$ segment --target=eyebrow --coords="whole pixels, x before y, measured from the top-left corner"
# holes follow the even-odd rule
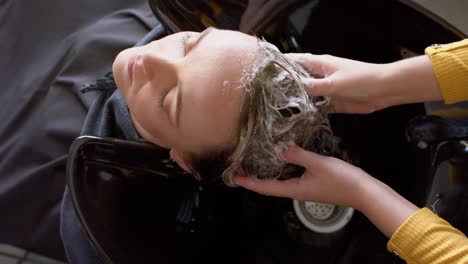
[[[176,114],[176,127],[179,127],[179,124],[182,101],[182,96],[183,84],[181,80],[179,78],[178,87],[176,98],[176,111],[175,116]],[[210,27],[206,29],[199,35],[198,39],[195,42],[192,47],[192,50],[200,43],[202,39],[208,35],[212,30],[213,32],[214,27]]]
[[[195,42],[192,47],[192,50],[200,43],[202,39],[206,36],[212,31],[216,28],[213,27],[210,27],[206,29],[202,32],[200,34],[198,38]]]

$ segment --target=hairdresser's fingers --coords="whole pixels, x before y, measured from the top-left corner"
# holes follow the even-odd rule
[[[307,78],[303,78],[302,81],[304,85],[304,87],[308,94],[312,96],[331,96],[334,89],[332,89],[333,87],[333,79],[331,76],[326,78],[321,79]]]
[[[288,180],[284,181],[272,180],[260,180],[255,178],[244,176],[234,176],[234,182],[238,185],[255,192],[265,195],[294,198],[296,195],[298,188],[300,184],[300,178],[295,178]]]
[[[324,55],[315,55],[308,53],[290,53],[285,55],[296,62],[304,68],[310,75],[317,76],[326,76],[329,74],[326,74],[328,71],[329,66],[327,65],[327,61]]]
[[[288,146],[288,150],[282,152],[282,156],[288,161],[294,164],[299,165],[311,171],[315,172],[321,169],[327,157],[305,150],[295,145],[291,145],[293,146]]]

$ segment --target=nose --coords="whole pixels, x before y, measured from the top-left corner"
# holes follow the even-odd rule
[[[177,74],[179,66],[179,60],[170,53],[172,52],[159,49],[145,49],[140,55],[141,62],[145,72],[148,77],[153,80],[167,84],[168,82],[173,83],[173,82],[177,83]]]

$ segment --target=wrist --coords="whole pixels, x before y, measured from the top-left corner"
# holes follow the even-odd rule
[[[382,83],[381,90],[382,88],[381,94],[382,98],[386,107],[389,107],[397,105],[403,104],[407,101],[408,93],[407,89],[403,89],[405,86],[402,75],[404,73],[401,66],[401,61],[396,62],[383,64],[383,70],[380,78]]]
[[[378,108],[382,109],[393,106],[397,104],[396,96],[396,92],[393,88],[392,82],[394,82],[397,75],[396,72],[395,67],[393,63],[389,63],[385,64],[378,64],[378,69],[375,74],[376,82],[375,80],[376,86],[373,88],[377,90],[375,101],[378,103]]]
[[[354,208],[361,212],[384,234],[388,237],[391,237],[401,224],[405,222],[408,217],[418,210],[416,206],[400,195],[387,185],[374,178],[366,184],[362,186],[361,191],[360,200],[357,208]]]

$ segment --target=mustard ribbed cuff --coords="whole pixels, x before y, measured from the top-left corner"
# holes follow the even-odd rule
[[[436,221],[438,217],[434,214],[427,208],[422,208],[411,215],[395,232],[387,244],[387,249],[392,252],[402,257],[406,255],[406,252],[412,252],[417,243],[414,242],[420,235],[425,233],[425,229],[429,223]]]
[[[468,100],[468,39],[444,45],[433,45],[425,49],[425,53],[430,57],[437,80],[445,103],[453,103]]]
[[[390,240],[387,245],[388,250],[398,255],[409,263],[448,263],[452,264],[457,263],[468,263],[468,241],[463,233],[453,227],[447,222],[433,213],[428,208],[423,208],[414,213],[399,227]]]

